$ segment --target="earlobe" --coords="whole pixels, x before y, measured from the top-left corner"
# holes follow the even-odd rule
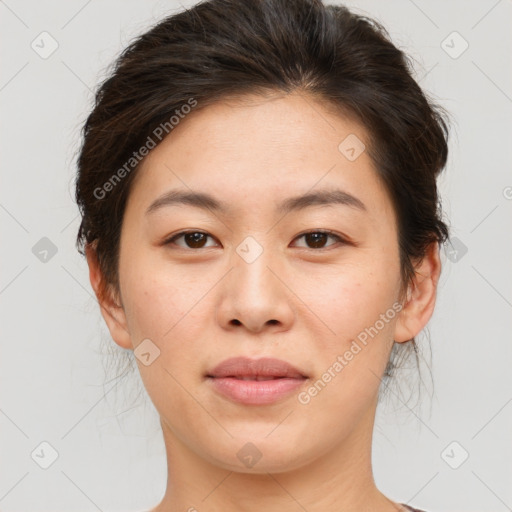
[[[421,261],[415,268],[415,274],[413,279],[409,286],[406,301],[399,315],[395,326],[394,341],[399,343],[408,341],[417,335],[425,327],[432,315],[434,310],[438,283],[441,270],[441,264],[439,254],[439,244],[435,241],[428,248],[424,257]]]
[[[133,349],[127,325],[125,312],[121,304],[115,297],[111,289],[105,283],[99,264],[95,249],[89,244],[87,244],[85,250],[87,261],[89,268],[89,278],[99,304],[101,313],[113,339],[120,347],[127,349]]]

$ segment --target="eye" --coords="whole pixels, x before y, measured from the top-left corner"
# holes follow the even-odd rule
[[[329,247],[336,244],[325,245],[326,241],[330,238],[334,239],[339,242],[345,243],[345,240],[338,235],[330,231],[326,230],[320,230],[316,231],[312,231],[304,233],[295,238],[297,240],[303,238],[306,242],[306,244],[310,244],[310,246],[306,245],[306,248],[322,249],[326,247]]]
[[[212,246],[205,245],[207,239],[212,237],[205,232],[197,231],[184,231],[174,235],[170,238],[165,241],[164,244],[165,245],[173,244],[186,249],[199,249]],[[185,242],[185,246],[176,243],[176,241],[182,238]]]
[[[173,244],[185,249],[201,249],[216,246],[214,245],[206,245],[207,238],[211,238],[213,240],[212,236],[205,232],[199,231],[182,231],[172,236],[164,242],[164,245],[169,245]],[[333,232],[326,230],[318,230],[304,233],[294,239],[297,240],[304,238],[307,245],[301,247],[317,249],[322,249],[336,244],[334,243],[326,245],[327,240],[330,238],[335,240],[335,242],[345,243],[345,240]],[[177,243],[175,241],[183,239],[185,245]]]

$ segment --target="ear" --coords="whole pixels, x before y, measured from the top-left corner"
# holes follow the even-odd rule
[[[395,326],[394,341],[399,343],[408,341],[418,334],[425,326],[433,314],[436,298],[437,286],[441,270],[441,263],[439,253],[439,246],[438,242],[434,242],[429,246],[423,259],[415,267],[415,275],[408,289],[407,298],[403,308],[400,312]]]
[[[87,261],[89,268],[89,278],[99,304],[102,315],[113,339],[122,348],[129,349],[133,348],[127,325],[126,316],[119,297],[118,299],[111,289],[106,283],[102,275],[95,248],[87,243],[85,250]]]

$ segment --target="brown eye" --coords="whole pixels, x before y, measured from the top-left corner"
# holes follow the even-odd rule
[[[179,247],[186,249],[199,249],[211,247],[213,245],[206,245],[208,238],[213,238],[207,233],[199,231],[189,231],[176,234],[167,240],[163,245],[176,245]],[[307,244],[300,247],[303,247],[313,249],[323,249],[335,245],[337,241],[343,243],[344,241],[340,236],[328,231],[313,231],[304,233],[296,238],[296,240],[304,239]],[[336,242],[327,245],[328,239],[332,239]],[[185,244],[176,242],[181,239],[183,239]]]
[[[327,231],[311,231],[303,234],[297,237],[297,240],[302,238],[305,240],[307,248],[320,249],[326,248],[336,244],[325,245],[329,238],[336,239],[334,240],[341,242],[345,241],[339,236],[331,232]]]
[[[309,233],[305,235],[305,239],[308,244],[309,245],[315,248],[320,248],[324,246],[328,238],[328,235],[324,233]]]
[[[180,247],[187,249],[200,249],[206,247],[212,247],[206,245],[207,239],[212,237],[206,233],[198,231],[190,231],[186,232],[182,232],[175,235],[169,239],[163,244],[168,245],[174,244]],[[185,245],[175,242],[180,239],[184,239]]]
[[[207,237],[208,236],[203,233],[197,232],[191,232],[193,233],[188,233],[184,235],[184,239],[187,244],[189,247],[198,248],[203,247],[205,243]]]

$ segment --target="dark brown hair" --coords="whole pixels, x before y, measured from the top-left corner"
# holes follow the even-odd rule
[[[313,96],[328,107],[350,116],[366,128],[369,135],[367,150],[391,198],[397,217],[402,280],[404,291],[414,274],[414,263],[421,260],[428,246],[435,241],[442,243],[448,238],[448,228],[442,220],[436,178],[446,164],[448,131],[444,109],[428,99],[412,76],[413,67],[408,56],[394,46],[386,30],[377,21],[353,13],[341,5],[324,6],[320,0],[212,0],[198,3],[193,7],[164,19],[129,45],[118,58],[110,75],[100,86],[96,94],[94,107],[83,128],[83,142],[78,159],[76,198],[82,217],[77,239],[78,250],[83,254],[85,243],[94,247],[104,278],[103,291],[119,292],[118,263],[121,228],[125,206],[138,167],[135,162],[126,167],[135,152],[145,144],[158,126],[166,123],[193,99],[201,109],[219,100],[251,93],[288,92],[296,91]],[[124,165],[125,173],[113,186],[103,187]],[[387,373],[394,367],[391,359]],[[407,345],[416,346],[413,338]]]

